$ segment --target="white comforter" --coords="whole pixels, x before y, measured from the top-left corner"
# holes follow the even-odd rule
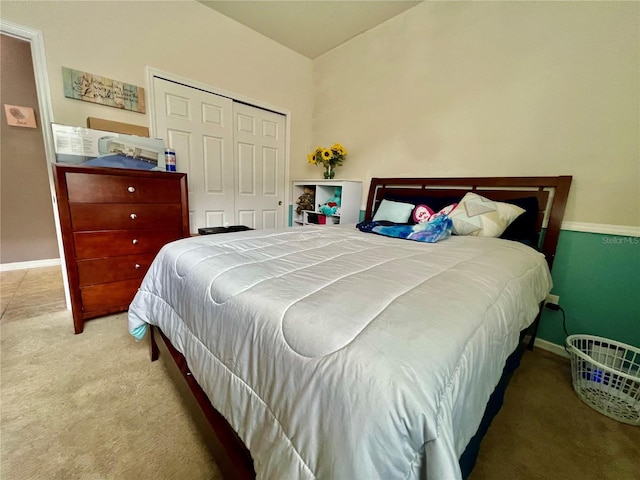
[[[433,245],[363,233],[341,225],[254,231],[195,237],[165,245],[150,268],[128,312],[131,331],[145,323],[157,324],[186,359],[194,376],[251,451],[258,479],[396,479],[411,478],[452,479],[460,477],[458,458],[477,429],[487,401],[499,379],[507,356],[515,349],[520,331],[532,322],[551,287],[550,273],[542,254],[516,242],[474,237],[453,237]]]

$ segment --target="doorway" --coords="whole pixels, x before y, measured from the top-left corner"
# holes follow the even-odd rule
[[[23,212],[25,218],[32,222],[26,225],[27,229],[31,227],[40,228],[35,235],[23,232],[25,248],[39,250],[33,260],[26,257],[22,261],[6,260],[2,270],[47,266],[61,264],[66,306],[70,309],[70,298],[66,270],[64,266],[64,252],[62,244],[59,218],[55,202],[55,191],[51,165],[55,158],[54,153],[52,133],[50,127],[53,117],[47,73],[42,32],[0,19],[0,32],[4,40],[23,45],[30,51],[32,67],[28,73],[35,86],[37,109],[38,132],[36,161],[33,174],[25,175],[16,183],[22,187],[27,194],[31,193],[33,197],[43,199],[37,207],[38,215],[46,215],[46,219],[39,221],[29,212]],[[36,140],[32,138],[24,142],[17,153],[36,148]],[[24,202],[12,199],[8,206],[18,209],[26,207]],[[35,178],[41,179],[38,185],[25,188],[25,183]],[[3,154],[15,157],[10,150],[6,150],[7,146],[3,139]],[[48,233],[44,239],[41,226],[44,224],[48,225]],[[42,259],[43,246],[44,242],[48,245]],[[16,250],[15,260],[19,258],[20,253]],[[19,131],[20,135],[28,135],[28,132]],[[3,187],[3,197],[6,192]],[[34,238],[38,239],[34,244]]]

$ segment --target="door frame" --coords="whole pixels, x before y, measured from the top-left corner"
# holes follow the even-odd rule
[[[25,41],[30,43],[40,119],[40,126],[43,135],[46,167],[49,183],[53,209],[54,220],[62,273],[67,310],[71,310],[71,302],[62,237],[60,221],[59,217],[54,179],[51,166],[55,163],[55,150],[51,125],[54,121],[53,110],[51,99],[43,35],[41,31],[5,20],[0,19],[0,33]]]
[[[231,92],[222,89],[153,67],[147,65],[146,70],[146,104],[148,108],[150,131],[150,136],[154,137],[157,132],[155,105],[153,101],[155,97],[155,92],[153,78],[158,78],[177,83],[213,94],[225,97],[235,101],[283,115],[285,118],[285,138],[284,194],[283,202],[285,206],[283,223],[285,226],[290,224],[290,211],[287,200],[290,194],[290,167],[291,129],[291,111],[287,109],[281,108],[256,99]]]

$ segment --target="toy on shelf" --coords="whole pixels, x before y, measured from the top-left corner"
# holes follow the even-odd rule
[[[334,192],[334,196],[328,199],[324,204],[319,207],[319,210],[322,214],[330,216],[340,216],[341,200],[341,188],[337,187]]]
[[[297,206],[296,211],[299,215],[304,210],[314,211],[314,205],[315,191],[313,188],[305,186],[302,194],[296,201]]]

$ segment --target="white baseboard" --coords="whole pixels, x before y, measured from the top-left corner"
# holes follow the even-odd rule
[[[566,358],[570,358],[568,354],[565,350],[564,347],[540,338],[536,338],[534,345],[536,347]]]
[[[47,259],[31,261],[0,264],[0,272],[5,271],[19,270],[35,268],[44,267],[57,266],[61,266],[61,260],[58,258],[54,259]]]
[[[616,225],[598,224],[579,222],[572,222],[566,221],[562,223],[561,229],[566,230],[589,233],[596,233],[600,234],[633,237],[640,237],[640,227],[636,226]]]

